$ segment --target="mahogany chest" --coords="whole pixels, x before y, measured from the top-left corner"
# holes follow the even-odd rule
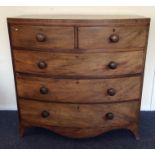
[[[43,127],[62,135],[74,138],[83,138],[96,136],[105,132],[115,129],[123,128],[132,131],[136,138],[139,139],[139,116],[141,100],[145,61],[150,19],[137,16],[29,16],[25,16],[17,18],[8,18],[8,25],[11,47],[16,87],[17,101],[20,123],[20,132],[22,136],[26,128],[35,126],[38,127]]]

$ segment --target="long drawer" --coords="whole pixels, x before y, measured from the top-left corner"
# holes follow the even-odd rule
[[[69,104],[53,103],[49,103],[41,102],[30,100],[20,99],[19,102],[21,116],[21,120],[25,122],[32,123],[38,125],[43,125],[63,127],[67,127],[88,128],[95,128],[104,127],[102,128],[111,127],[115,127],[126,126],[136,121],[137,121],[137,112],[139,108],[139,103],[138,101],[113,104]]]
[[[147,27],[142,27],[144,26],[138,27],[99,27],[95,26],[97,27],[80,27],[79,30],[79,47],[83,49],[88,49],[109,48],[113,49],[120,48],[128,48],[126,49],[132,48],[136,48],[134,47],[140,48],[141,46],[141,48],[145,46],[147,33]]]
[[[12,46],[14,47],[18,47],[36,49],[42,49],[61,48],[66,48],[70,49],[74,48],[74,28],[72,27],[65,27],[51,26],[53,27],[47,26],[34,26],[13,25],[10,29],[11,34]]]
[[[57,76],[77,76],[86,77],[90,76],[95,77],[102,77],[120,75],[134,74],[141,73],[143,70],[143,62],[144,52],[142,51],[125,52],[121,52],[93,53],[77,53],[73,52],[69,53],[64,53],[42,52],[37,52],[18,50],[14,50],[15,69],[17,73],[18,72],[36,74],[42,75]]]
[[[108,79],[85,79],[81,80],[69,79],[59,79],[43,78],[35,77],[21,76],[19,75],[15,78],[17,78],[17,88],[19,97],[24,97],[24,98],[40,100],[49,101],[65,102],[76,103],[98,103],[117,101],[132,100],[141,98],[140,97],[141,91],[140,92],[141,86],[141,76],[133,77],[122,78]]]

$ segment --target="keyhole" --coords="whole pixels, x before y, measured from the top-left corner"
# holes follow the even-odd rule
[[[80,110],[80,108],[81,107],[77,106],[77,110]]]
[[[79,81],[77,79],[76,84],[79,84]]]
[[[115,32],[116,31],[114,27],[113,32]]]

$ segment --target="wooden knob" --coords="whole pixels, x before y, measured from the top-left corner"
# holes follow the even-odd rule
[[[42,117],[45,118],[49,117],[49,115],[50,115],[48,111],[43,111],[41,114]]]
[[[112,120],[114,118],[114,114],[111,112],[107,112],[109,113],[106,113],[105,117],[109,120]]]
[[[108,66],[110,69],[116,69],[117,67],[117,63],[113,61],[109,63]]]
[[[43,94],[47,94],[48,92],[48,88],[47,88],[43,86],[43,87],[40,88],[40,93]]]
[[[47,63],[43,61],[41,61],[38,63],[38,67],[41,69],[45,69],[47,67]]]
[[[46,41],[46,36],[43,34],[37,34],[36,36],[36,40],[39,42],[43,42]]]
[[[119,40],[119,36],[115,34],[112,34],[109,38],[112,43],[117,43]]]
[[[107,90],[107,94],[110,96],[114,96],[116,94],[116,90],[113,88],[111,88]]]

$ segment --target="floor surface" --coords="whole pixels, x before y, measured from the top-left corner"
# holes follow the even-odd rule
[[[18,128],[18,119],[17,112],[15,111],[0,111],[0,148],[4,148],[21,149],[23,148],[28,149],[46,149],[44,148],[51,149],[105,149],[120,149],[141,148],[145,149],[150,148],[154,148],[155,150],[155,112],[141,112],[141,123],[140,128],[141,138],[139,141],[135,140],[135,139],[130,131],[126,130],[117,130],[109,132],[93,138],[79,140],[67,138],[64,137],[49,131],[47,129],[39,128],[34,128],[28,129],[24,138],[20,138]]]

